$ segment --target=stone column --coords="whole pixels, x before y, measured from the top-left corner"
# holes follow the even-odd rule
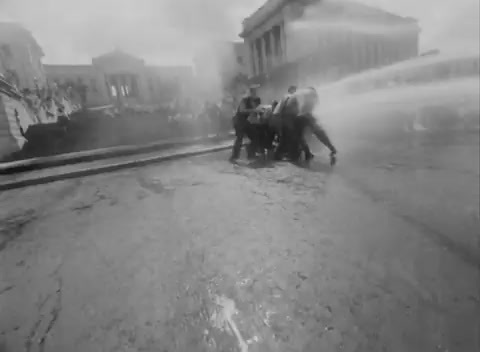
[[[279,49],[279,44],[277,41],[277,34],[278,28],[276,24],[272,29],[271,34],[272,32],[271,38],[272,36],[272,46],[274,61],[275,66],[281,63],[280,62],[278,55],[277,56]]]
[[[265,40],[264,34],[263,33],[260,39],[261,45],[261,52],[263,64],[263,73],[269,72],[268,71],[268,65],[266,51],[266,46],[267,44]]]
[[[119,88],[116,75],[112,74],[111,76],[110,74],[110,87],[113,87],[114,89],[115,97],[114,95],[115,103],[117,104],[119,103],[121,98],[120,97],[121,93],[119,90]]]
[[[255,65],[255,76],[256,76],[260,73],[260,69],[259,54],[256,43],[256,39],[254,39],[253,42],[253,57]]]
[[[262,48],[262,52],[264,65],[264,73],[268,72],[269,65],[268,62],[267,49],[267,45],[266,32],[264,32],[261,37]]]
[[[384,48],[385,43],[384,38],[380,36],[377,40],[378,42],[378,52],[379,62],[379,66],[382,66],[386,64],[385,47]]]
[[[134,79],[132,74],[129,74],[128,79],[128,83],[130,95],[133,97],[135,96],[134,87],[133,81]]]
[[[283,63],[284,59],[284,46],[282,38],[282,27],[280,23],[278,26],[278,30],[277,34],[278,34],[277,40],[278,50],[277,61],[280,61],[278,62]]]
[[[120,84],[121,86],[125,97],[127,96],[126,85],[126,79],[124,74],[123,74],[119,76],[120,80]]]
[[[281,52],[281,56],[282,62],[286,62],[288,60],[287,49],[287,38],[286,33],[285,22],[283,22],[280,26],[280,34]]]
[[[270,47],[271,57],[271,62],[272,68],[276,66],[277,64],[277,59],[275,49],[276,51],[275,37],[274,28],[276,27],[274,27],[268,32],[269,34]]]
[[[256,39],[255,40],[255,46],[257,65],[257,75],[258,75],[263,73],[265,64],[263,60],[263,45],[261,37]],[[260,44],[260,45],[257,44],[261,43]]]
[[[250,64],[250,76],[255,77],[258,71],[258,64],[256,56],[256,51],[255,44],[254,40],[250,40],[248,43],[249,58]]]

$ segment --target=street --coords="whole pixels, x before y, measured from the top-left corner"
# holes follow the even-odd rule
[[[200,352],[338,351],[393,352],[471,352],[480,350],[479,144],[477,135],[459,138],[446,145],[415,141],[400,144],[367,140],[354,146],[340,140],[338,165],[330,169],[326,152],[320,150],[309,169],[284,162],[268,165],[227,162],[228,153],[219,153],[0,193],[0,352],[119,352],[123,351]]]

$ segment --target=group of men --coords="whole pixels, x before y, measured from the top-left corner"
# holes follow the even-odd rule
[[[279,102],[275,101],[269,106],[263,106],[257,94],[256,87],[250,87],[248,95],[242,99],[233,120],[236,136],[230,160],[235,162],[239,157],[244,137],[248,137],[250,142],[247,146],[247,157],[252,160],[258,154],[265,155],[265,153],[272,155],[275,160],[281,160],[287,158],[295,162],[299,161],[303,152],[306,161],[310,161],[314,156],[309,147],[305,137],[306,130],[310,129],[315,136],[330,150],[331,165],[335,164],[337,151],[331,142],[326,132],[318,123],[314,116],[314,111],[319,101],[318,94],[314,88],[299,89],[295,86],[291,86],[288,90],[288,94]]]

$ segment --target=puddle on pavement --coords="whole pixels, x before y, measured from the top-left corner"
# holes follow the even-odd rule
[[[213,300],[216,306],[210,318],[210,321],[213,327],[233,335],[236,339],[241,352],[248,352],[248,345],[242,336],[233,318],[238,312],[234,301],[224,296],[214,296]],[[259,339],[258,338],[252,339],[250,340],[254,341]]]
[[[144,189],[150,192],[152,192],[156,194],[160,194],[169,192],[173,192],[175,189],[174,187],[167,185],[164,184],[160,178],[150,178],[144,175],[138,175],[137,177],[137,181],[140,186]]]

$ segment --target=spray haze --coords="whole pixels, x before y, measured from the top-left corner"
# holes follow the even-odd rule
[[[400,123],[408,123],[428,115],[429,119],[440,120],[446,116],[459,117],[468,115],[478,122],[480,85],[479,76],[479,14],[478,1],[470,0],[451,1],[447,0],[414,2],[409,0],[400,2],[359,0],[355,2],[339,0],[325,0],[307,8],[301,17],[289,25],[290,35],[308,39],[302,42],[296,41],[295,52],[309,51],[312,45],[315,46],[319,34],[331,32],[352,32],[394,38],[414,29],[408,19],[417,18],[420,29],[420,51],[439,47],[441,54],[436,56],[412,60],[355,74],[334,83],[325,85],[320,82],[316,82],[322,102],[315,112],[322,122],[338,133],[354,130],[360,127],[364,130],[388,129]],[[372,21],[364,13],[365,8],[354,3],[376,7],[404,17],[408,20],[401,22],[389,20]]]
[[[31,30],[40,43],[46,54],[45,63],[66,64],[89,63],[91,58],[117,47],[143,58],[153,64],[189,64],[197,47],[212,40],[234,40],[240,29],[242,19],[262,3],[258,0],[235,1],[209,0],[167,0],[163,1],[149,0],[0,0],[0,19],[20,22]]]
[[[390,0],[359,0],[359,2],[381,8],[403,16],[410,16],[418,19],[422,31],[421,36],[421,49],[426,50],[433,48],[440,48],[444,50],[462,50],[472,46],[478,48],[479,44],[480,2],[477,0],[421,0],[423,1],[409,0],[396,1]]]
[[[363,16],[365,10],[360,6],[354,6],[358,4],[372,6],[401,16],[417,19],[421,30],[420,37],[420,50],[424,51],[438,48],[443,51],[461,51],[473,48],[479,51],[480,35],[480,2],[476,0],[424,0],[420,1],[412,0],[395,1],[391,0],[325,0],[311,5],[305,10],[301,19],[292,23],[290,27],[293,32],[298,32],[298,36],[308,37],[316,32],[340,29],[349,29],[358,33],[385,35],[386,36],[400,34],[411,29],[408,25],[389,23],[373,23]],[[342,10],[344,16],[340,19],[326,15],[321,10],[328,4],[333,5]]]
[[[18,21],[34,32],[45,52],[47,63],[88,63],[91,57],[117,47],[133,52],[153,63],[189,63],[197,45],[213,40],[235,40],[240,29],[242,19],[250,14],[266,1],[262,0],[234,0],[230,1],[218,0],[168,0],[162,1],[150,0],[0,0],[0,19]],[[437,48],[457,50],[471,46],[479,46],[479,0],[405,0],[401,1],[389,0],[358,0],[358,2],[378,7],[404,16],[411,16],[417,18],[422,29],[421,44],[423,49]],[[380,30],[365,23],[355,24],[366,31]]]
[[[266,1],[260,0],[227,1],[223,0],[85,0],[0,0],[0,12],[5,19],[18,21],[30,29],[39,40],[46,54],[45,61],[49,63],[88,63],[91,57],[119,47],[154,64],[190,64],[197,50],[214,42],[234,41],[240,29],[242,19],[249,15]],[[417,18],[421,29],[421,51],[437,47],[443,52],[450,50],[461,56],[467,51],[478,51],[479,39],[479,0],[402,0],[356,0],[357,3],[378,7],[399,15]],[[299,30],[310,30],[314,33],[326,28],[349,28],[366,33],[376,33],[391,37],[406,30],[404,26],[378,23],[372,24],[356,15],[355,11],[362,11],[360,6],[347,6],[352,16],[339,20],[325,18],[321,21],[312,21],[324,1],[306,9],[303,19],[293,23],[292,28]],[[225,58],[225,54],[211,49],[211,54]],[[343,4],[343,0],[327,0],[333,4]],[[388,74],[388,68],[379,74]],[[211,83],[207,78],[205,85]]]

